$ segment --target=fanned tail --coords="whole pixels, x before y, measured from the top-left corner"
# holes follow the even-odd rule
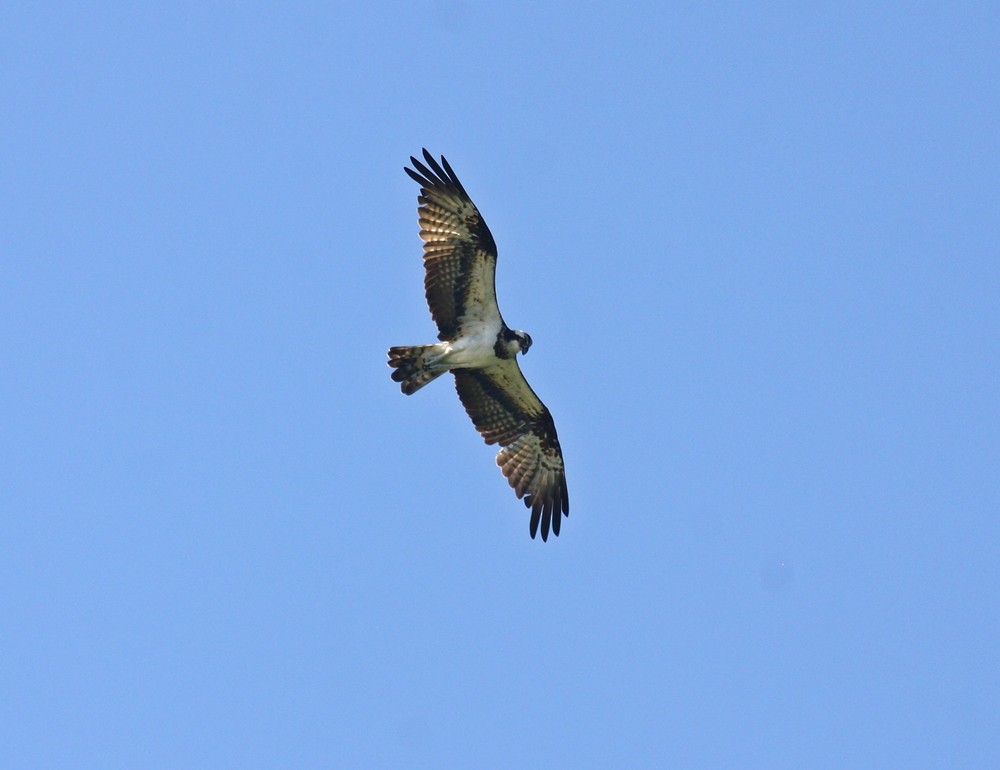
[[[391,376],[394,381],[401,383],[401,390],[405,395],[410,395],[448,370],[448,368],[436,362],[440,355],[440,345],[426,345],[424,346],[411,346],[391,347],[388,352],[388,365],[394,369]]]

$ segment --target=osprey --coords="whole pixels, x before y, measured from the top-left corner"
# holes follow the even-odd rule
[[[495,276],[497,249],[491,232],[444,156],[440,163],[424,148],[425,165],[411,155],[412,168],[405,168],[406,173],[420,185],[418,220],[424,246],[425,294],[431,313],[439,331],[437,344],[390,348],[388,354],[393,380],[400,383],[402,392],[408,396],[447,371],[451,371],[462,404],[486,443],[502,446],[495,460],[517,495],[531,511],[529,530],[534,539],[540,523],[543,542],[550,532],[559,535],[561,516],[570,513],[563,458],[552,416],[528,384],[519,367],[516,354],[527,352],[533,341],[526,332],[509,329],[501,316],[496,297]]]

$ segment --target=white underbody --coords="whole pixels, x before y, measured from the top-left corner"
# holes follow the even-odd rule
[[[449,369],[459,368],[480,369],[497,363],[495,344],[501,328],[500,322],[494,323],[482,323],[471,326],[467,325],[462,328],[460,336],[455,340],[442,342],[434,346],[438,351],[433,360],[434,364]]]

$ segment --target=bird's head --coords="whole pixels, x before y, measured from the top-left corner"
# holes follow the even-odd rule
[[[515,331],[514,335],[520,346],[521,353],[526,355],[532,343],[532,338],[526,332],[520,331]]]

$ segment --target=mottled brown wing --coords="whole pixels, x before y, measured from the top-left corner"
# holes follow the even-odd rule
[[[442,155],[440,165],[425,148],[423,154],[427,166],[411,156],[413,168],[404,168],[408,175],[421,185],[421,193],[418,197],[418,217],[421,238],[424,242],[425,294],[432,316],[439,329],[439,340],[454,340],[463,325],[470,322],[496,322],[500,318],[495,291],[495,273],[497,250],[492,234],[447,161]]]
[[[464,407],[487,444],[499,444],[502,448],[497,457],[497,463],[517,495],[531,511],[530,534],[534,539],[540,523],[543,542],[547,539],[550,527],[554,535],[559,534],[562,515],[569,515],[568,493],[562,454],[551,414],[527,383],[515,359],[501,361],[486,369],[470,369],[454,370],[457,391]]]

